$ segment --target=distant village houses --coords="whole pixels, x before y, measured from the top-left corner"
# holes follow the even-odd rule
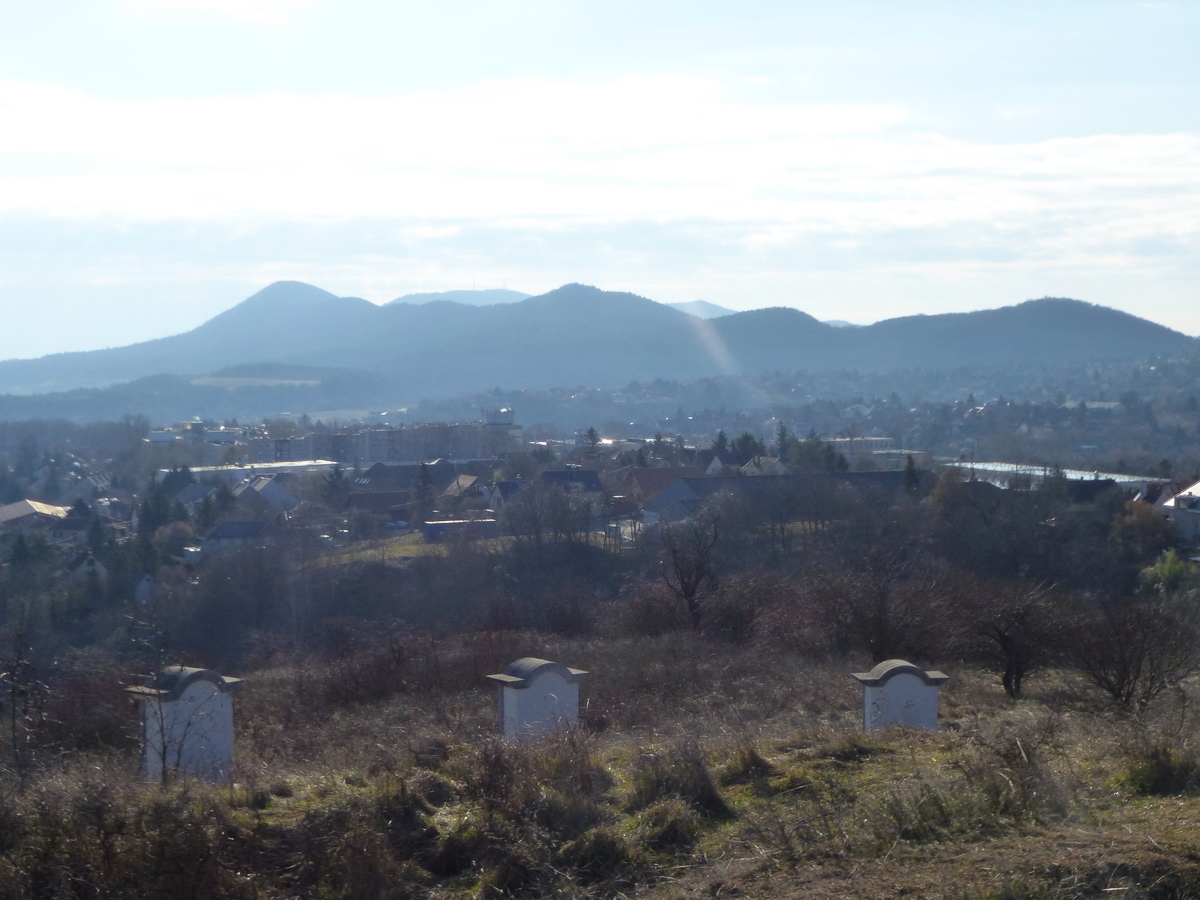
[[[423,423],[366,427],[347,433],[316,433],[284,438],[260,437],[248,441],[248,463],[259,464],[320,458],[333,460],[349,466],[366,467],[376,463],[409,463],[438,459],[473,459],[492,458],[520,450],[521,426],[514,424],[512,409],[503,408],[488,411],[483,420],[463,423]]]
[[[271,435],[258,428],[215,425],[197,421],[151,430],[145,440],[151,445],[187,447],[202,466],[229,464],[258,467],[270,465],[326,460],[350,467],[366,468],[376,463],[410,463],[438,459],[470,459],[493,458],[521,450],[522,426],[515,424],[513,410],[508,407],[485,410],[481,421],[441,423],[443,422],[360,426],[336,432],[318,430],[286,435]]]

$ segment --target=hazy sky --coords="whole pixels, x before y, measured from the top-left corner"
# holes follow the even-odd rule
[[[537,294],[574,280],[667,302],[704,299],[737,309],[790,304],[821,318],[856,321],[1007,305],[1040,296],[1069,296],[1131,311],[1196,336],[1200,329],[1200,4],[1196,2],[776,2],[501,0],[428,2],[332,0],[69,0],[6,5],[0,58],[0,358],[118,345],[189,329],[275,280],[294,279],[379,302],[416,291],[504,286]]]

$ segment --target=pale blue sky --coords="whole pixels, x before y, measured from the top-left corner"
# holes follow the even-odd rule
[[[670,302],[701,298],[734,308],[792,304],[818,317],[856,321],[999,306],[1046,295],[1069,296],[1127,310],[1194,335],[1200,334],[1200,63],[1200,4],[1192,2],[889,3],[767,2],[371,2],[308,0],[102,0],[8,6],[0,33],[0,295],[5,313],[0,358],[118,345],[189,329],[276,279],[297,279],[380,303],[413,291],[505,286],[537,294],[574,280]]]

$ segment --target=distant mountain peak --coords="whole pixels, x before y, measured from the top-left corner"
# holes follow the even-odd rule
[[[599,309],[611,310],[617,306],[650,307],[662,310],[665,305],[641,296],[629,292],[607,291],[592,285],[577,283],[570,283],[524,302],[534,304],[538,307],[553,307]]]
[[[340,297],[328,291],[303,282],[286,280],[275,282],[252,295],[235,306],[221,313],[199,326],[197,331],[226,328],[236,324],[251,327],[266,322],[272,317],[293,317],[300,313],[306,313],[320,306],[337,303],[347,306],[369,304],[360,298]]]
[[[572,282],[551,290],[540,296],[543,297],[594,297],[609,293],[595,286],[576,282]]]
[[[338,299],[336,295],[315,286],[299,281],[284,280],[275,282],[251,295],[241,302],[219,314],[211,321],[235,314],[239,315],[248,311],[262,312],[267,311],[291,312],[312,307],[325,302]]]
[[[1077,299],[1065,297],[1054,297],[1046,295],[1040,298],[1035,298],[1024,301],[1015,305],[1022,306],[1032,304],[1037,304],[1050,305],[1055,304],[1085,306],[1090,307],[1098,307],[1100,305]]]
[[[1141,327],[1159,331],[1164,336],[1174,333],[1171,329],[1135,314],[1091,302],[1071,298],[1047,296],[1022,302],[1010,307],[1000,308],[996,313],[1024,316],[1041,321],[1076,321],[1100,328]]]
[[[824,327],[825,323],[821,322],[811,315],[793,307],[764,307],[735,314],[738,319],[747,321],[754,320],[760,322],[798,322],[807,325],[819,325]]]
[[[336,295],[319,287],[303,282],[294,280],[281,280],[272,283],[253,294],[240,304],[281,301],[296,303],[315,303],[330,299],[336,299]]]
[[[406,294],[388,302],[385,306],[405,304],[420,305],[435,302],[451,302],[469,306],[487,306],[520,302],[532,295],[503,288],[490,288],[492,289],[451,290],[436,292],[422,292]]]

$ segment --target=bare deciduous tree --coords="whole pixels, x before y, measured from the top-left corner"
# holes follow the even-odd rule
[[[22,769],[29,764],[33,733],[42,716],[45,700],[46,687],[38,680],[36,669],[28,654],[23,635],[18,632],[11,637],[11,648],[0,664],[0,701],[6,708],[6,729],[14,767]]]
[[[1007,695],[1014,699],[1021,699],[1025,679],[1033,672],[1060,659],[1063,648],[1077,624],[1066,596],[1045,585],[1019,581],[1001,581],[969,579],[959,587],[956,607],[946,613],[961,620],[964,649],[997,664],[1002,669],[1001,682]]]
[[[1200,671],[1200,611],[1196,594],[1190,593],[1144,595],[1132,600],[1115,600],[1101,604],[1090,621],[1081,628],[1075,646],[1075,659],[1082,672],[1121,705],[1131,709],[1143,708],[1164,691]]]
[[[701,620],[703,598],[717,587],[720,568],[720,558],[718,548],[722,534],[721,514],[714,506],[708,506],[686,520],[666,524],[662,529],[663,553],[659,561],[660,573],[666,585],[683,603],[693,628],[698,628]]]

